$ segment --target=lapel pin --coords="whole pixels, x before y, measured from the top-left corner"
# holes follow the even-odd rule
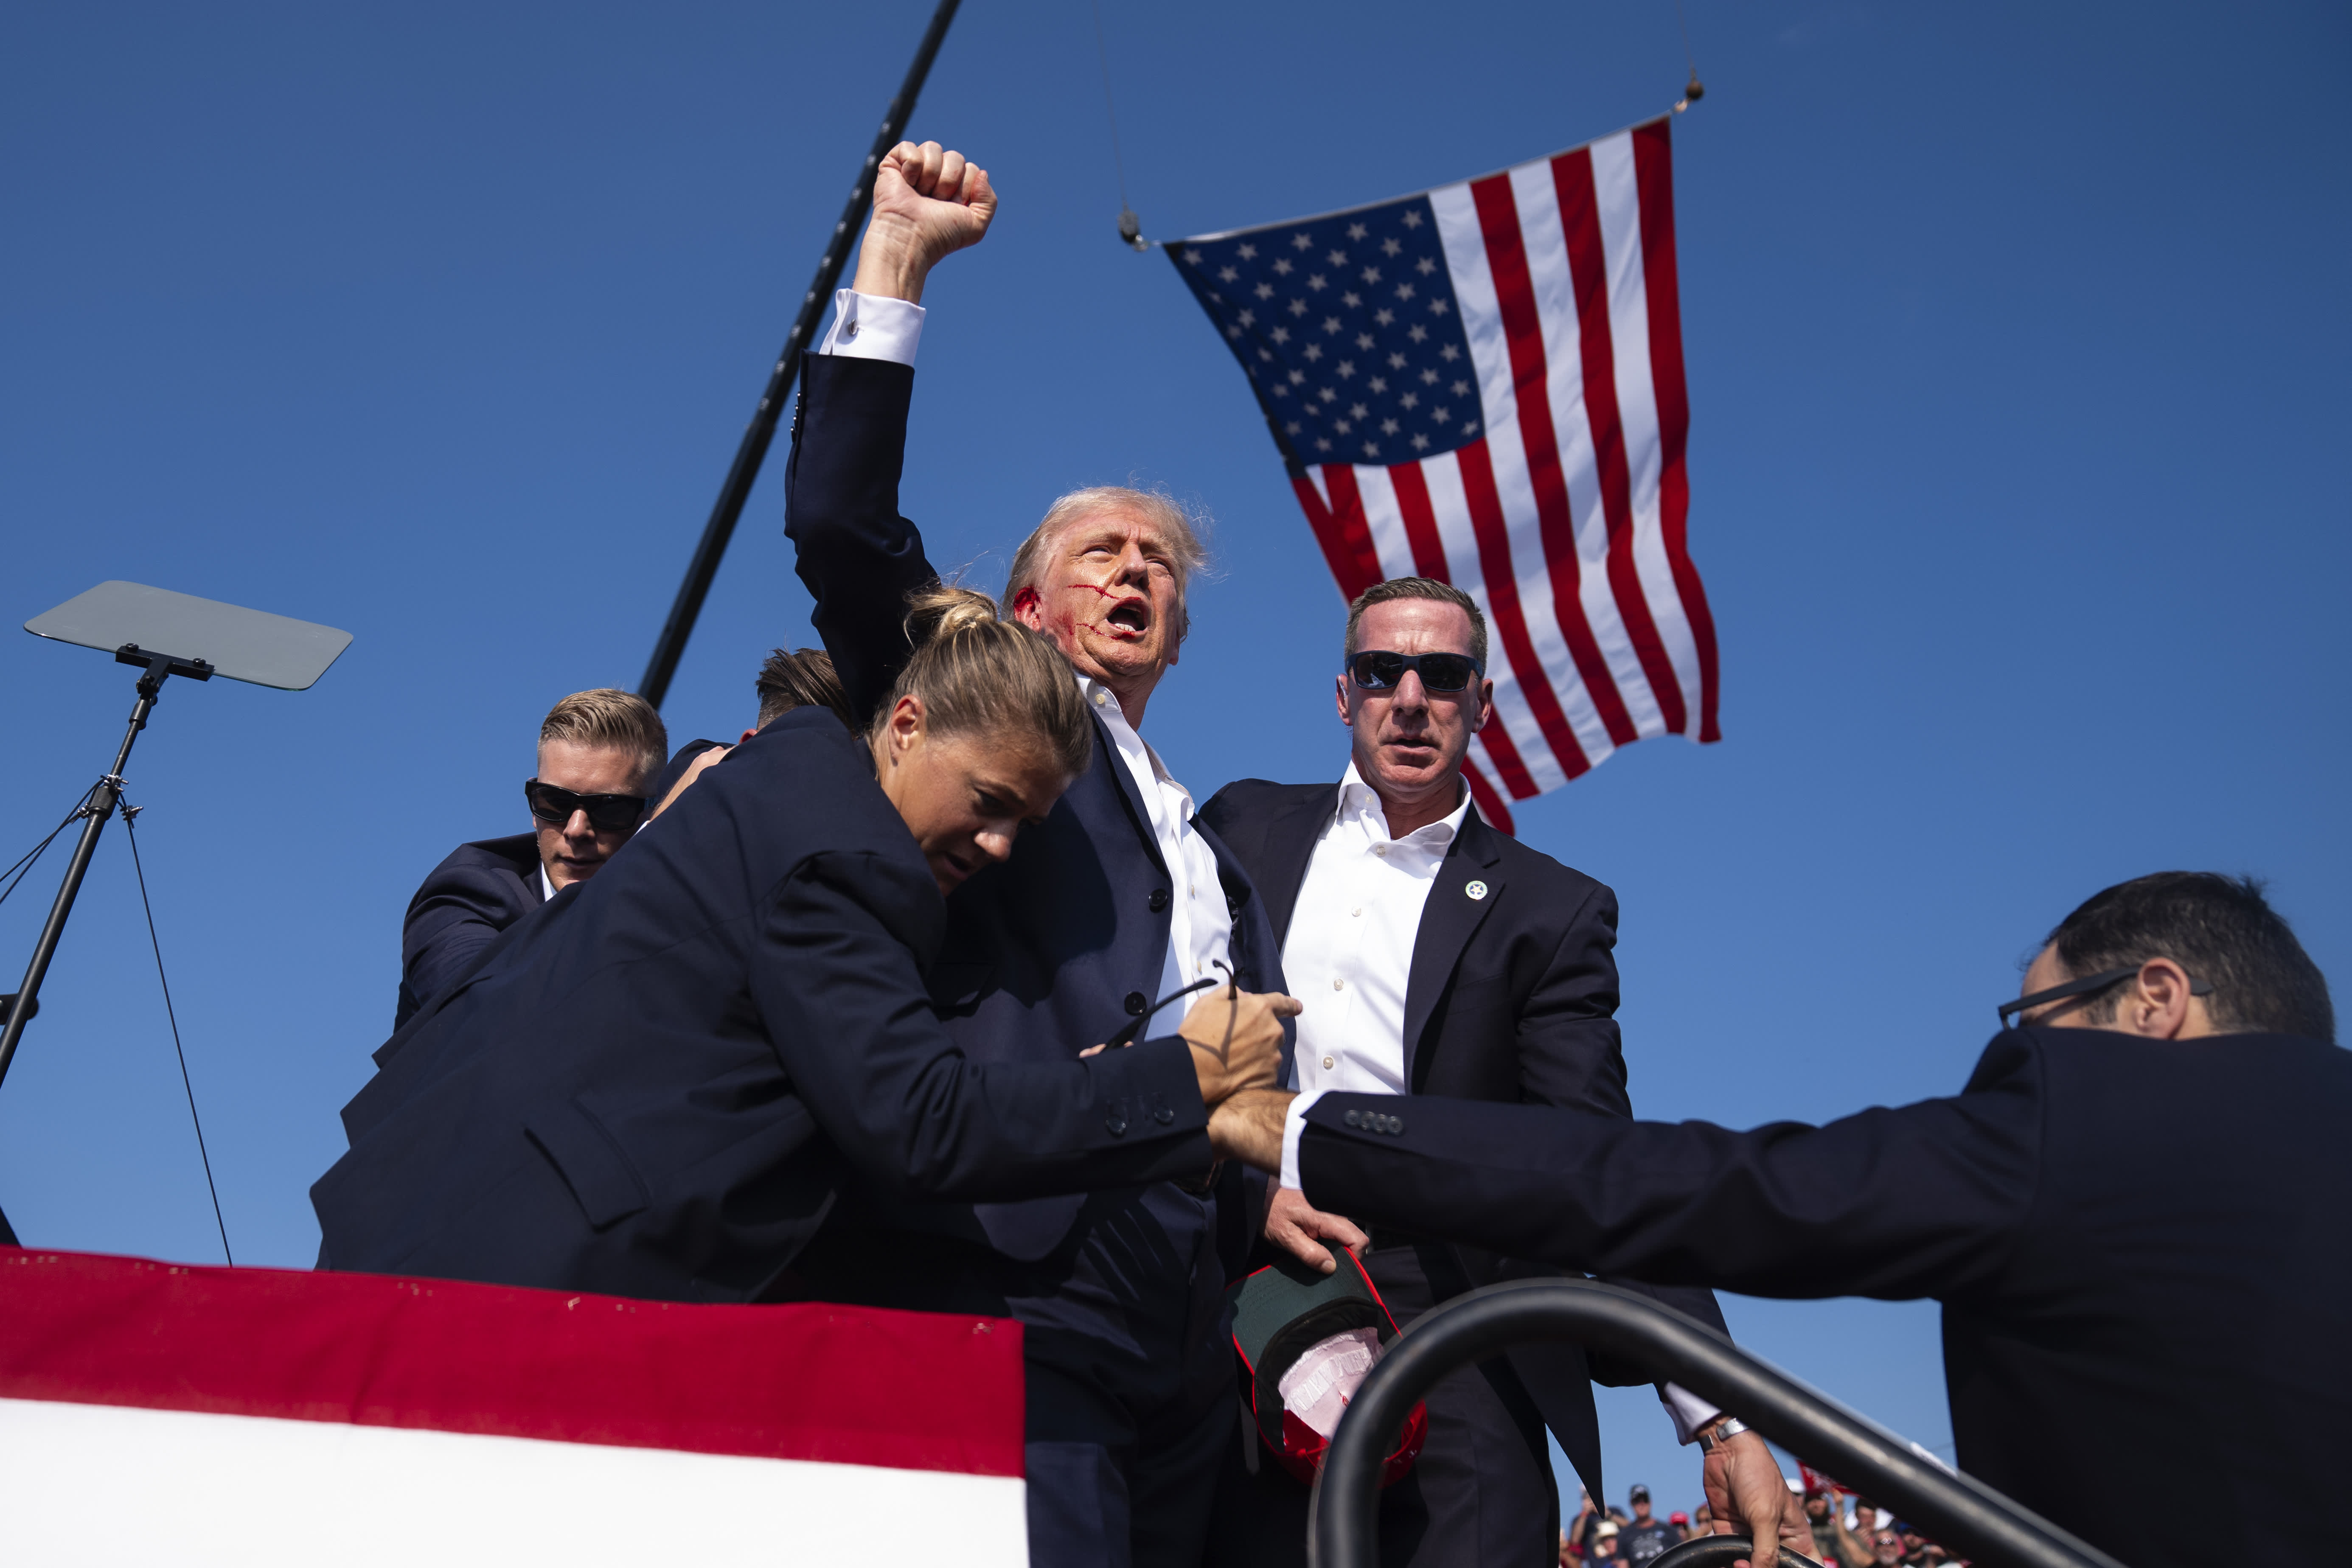
[[[1486,897],[1489,890],[1487,885],[1482,880],[1473,880],[1466,884],[1465,890],[1467,896],[1474,900],[1482,900]]]

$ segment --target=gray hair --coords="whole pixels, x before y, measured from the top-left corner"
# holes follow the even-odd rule
[[[1343,660],[1359,651],[1360,624],[1366,611],[1375,605],[1405,600],[1423,600],[1453,604],[1466,613],[1472,630],[1471,656],[1483,669],[1487,666],[1488,640],[1486,619],[1473,597],[1460,588],[1439,580],[1423,577],[1402,577],[1383,581],[1364,591],[1350,604],[1343,644]]]
[[[1005,603],[1011,606],[1024,589],[1036,589],[1049,545],[1073,524],[1107,513],[1135,513],[1155,527],[1166,545],[1176,586],[1180,643],[1189,631],[1186,593],[1190,574],[1207,566],[1208,556],[1199,534],[1207,522],[1205,515],[1192,512],[1165,493],[1116,486],[1099,486],[1067,492],[1055,501],[1038,525],[1014,552],[1005,589]]]

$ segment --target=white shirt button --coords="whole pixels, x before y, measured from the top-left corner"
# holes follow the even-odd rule
[[[1321,1058],[1321,1065],[1324,1069],[1328,1070],[1335,1068],[1336,1063],[1335,1058],[1331,1056],[1327,1055]]]
[[[1343,990],[1345,983],[1343,978],[1334,977],[1331,982],[1332,989],[1336,992]]]
[[[1374,846],[1374,851],[1377,856],[1385,857],[1388,853],[1389,847],[1386,844]]]
[[[1350,911],[1352,917],[1361,917],[1365,910],[1360,907],[1357,907]]]
[[[1094,695],[1094,701],[1098,706],[1108,705],[1108,693],[1098,689]]]

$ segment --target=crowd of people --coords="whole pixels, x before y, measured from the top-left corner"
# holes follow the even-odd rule
[[[689,1301],[808,1300],[1011,1317],[1024,1325],[1029,1560],[1044,1568],[1299,1568],[1310,1500],[1273,1394],[1281,1367],[1240,1357],[1231,1291],[1274,1270],[1309,1293],[1342,1272],[1397,1330],[1476,1288],[1530,1276],[1597,1277],[1724,1332],[1713,1291],[1939,1300],[1962,1467],[2138,1568],[2184,1564],[2164,1474],[2127,1442],[2190,1432],[2267,1546],[2301,1549],[2296,1524],[2263,1501],[2323,1484],[2307,1432],[2352,1416],[2352,1351],[2330,1314],[2352,1289],[2343,1251],[2303,1243],[2310,1216],[2352,1206],[2352,1088],[2324,978],[2251,880],[2168,871],[2105,889],[2052,929],[1968,1086],[1955,1098],[1750,1131],[1634,1121],[1620,1026],[1616,892],[1484,823],[1462,778],[1466,748],[1496,713],[1478,598],[1430,575],[1382,580],[1350,603],[1328,693],[1348,749],[1320,783],[1239,779],[1199,804],[1140,733],[1191,626],[1185,596],[1206,557],[1191,516],[1163,494],[1103,486],[1060,497],[1013,554],[1002,602],[943,582],[898,502],[928,273],[988,230],[996,198],[985,172],[930,142],[884,160],[853,286],[804,366],[786,479],[786,524],[823,647],[772,656],[740,736],[673,749],[657,712],[625,691],[575,692],[547,714],[525,794],[532,831],[460,846],[410,904],[394,1031],[343,1117],[351,1149],[314,1186],[323,1266]],[[1742,1534],[1846,1567],[1940,1562],[1941,1551],[1880,1510],[1793,1496],[1769,1447],[1734,1412],[1620,1358],[1551,1344],[1512,1348],[1429,1389],[1424,1441],[1379,1501],[1384,1554],[1412,1568],[1651,1561],[1691,1531]],[[1561,1510],[1548,1439],[1588,1479],[1601,1474],[1593,1384],[1652,1384],[1712,1506],[1659,1518],[1641,1488],[1627,1512]]]
[[[1810,1476],[1811,1485],[1791,1481],[1791,1489],[1801,1490],[1804,1517],[1812,1541],[1811,1558],[1827,1568],[1931,1568],[1961,1563],[1910,1523],[1855,1495]],[[1712,1511],[1703,1500],[1691,1510],[1656,1514],[1648,1487],[1635,1484],[1628,1494],[1628,1510],[1597,1505],[1588,1491],[1580,1494],[1580,1508],[1559,1536],[1559,1568],[1583,1568],[1589,1564],[1617,1563],[1628,1568],[1644,1568],[1673,1547],[1712,1532]]]

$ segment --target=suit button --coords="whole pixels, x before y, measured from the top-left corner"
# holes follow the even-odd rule
[[[1106,1129],[1115,1137],[1123,1135],[1128,1127],[1128,1121],[1124,1116],[1114,1110],[1106,1116]]]
[[[1160,1125],[1164,1126],[1171,1124],[1174,1118],[1173,1110],[1164,1104],[1156,1108],[1153,1112],[1154,1121]]]
[[[1130,992],[1126,996],[1123,1003],[1126,1012],[1131,1016],[1141,1016],[1145,1012],[1148,1005],[1147,998],[1139,992]]]
[[[1388,1125],[1387,1131],[1392,1135],[1401,1134],[1404,1130],[1404,1124],[1401,1118],[1391,1116],[1387,1118]]]
[[[1164,889],[1153,889],[1147,898],[1148,909],[1154,913],[1163,912],[1168,908],[1171,900],[1169,891]]]
[[[1363,1114],[1356,1110],[1350,1109],[1343,1113],[1343,1123],[1351,1128],[1363,1126]]]

